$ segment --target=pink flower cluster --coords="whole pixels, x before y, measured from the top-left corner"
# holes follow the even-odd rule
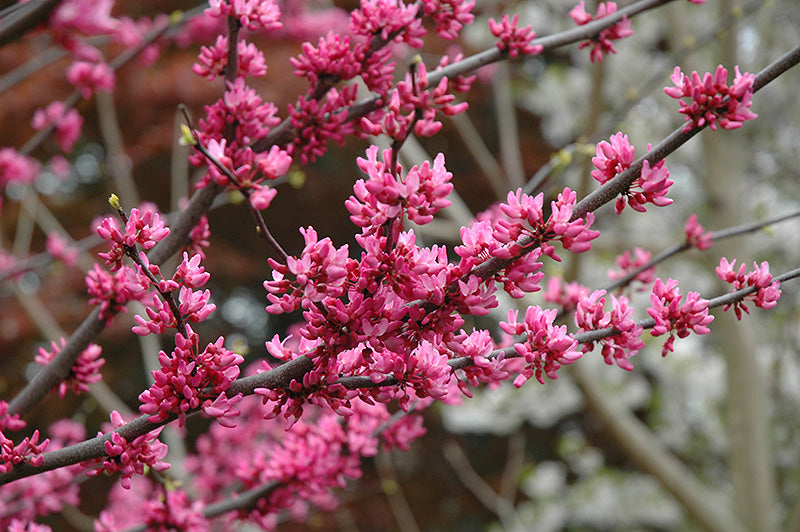
[[[137,437],[133,441],[129,442],[115,430],[122,427],[125,423],[120,413],[115,410],[110,413],[111,426],[107,428],[111,436],[104,444],[106,457],[84,462],[81,465],[89,470],[85,473],[89,476],[96,476],[104,472],[121,474],[120,482],[123,488],[130,489],[132,476],[137,475],[143,475],[146,466],[158,471],[164,471],[170,467],[169,463],[162,461],[167,452],[167,446],[161,442],[157,438],[161,428]],[[103,432],[98,432],[98,436],[103,436]]]
[[[108,64],[104,62],[97,62],[93,63],[85,61],[76,61],[66,70],[66,79],[79,90],[83,98],[88,99],[95,91],[112,92],[116,82],[116,78],[114,72]]]
[[[411,221],[421,225],[429,223],[439,210],[450,205],[450,201],[446,199],[453,187],[450,181],[453,175],[445,169],[444,155],[438,154],[432,166],[427,160],[421,165],[412,167],[404,176],[400,166],[391,169],[392,150],[383,150],[382,160],[378,160],[378,147],[374,145],[367,149],[366,158],[358,158],[357,163],[360,169],[368,176],[367,180],[359,179],[353,187],[354,194],[344,203],[351,214],[351,220],[367,234],[376,231],[388,222],[406,217]]]
[[[28,156],[22,154],[12,148],[4,147],[0,149],[0,187],[4,187],[11,183],[24,184],[30,184],[35,180],[41,169],[41,165],[34,159]]]
[[[676,335],[681,338],[688,336],[690,331],[699,334],[708,334],[711,330],[706,326],[713,321],[714,316],[709,315],[709,304],[708,300],[701,298],[697,292],[689,292],[683,301],[678,288],[678,281],[670,279],[665,283],[660,279],[656,279],[650,299],[651,305],[647,310],[648,314],[655,320],[655,325],[651,330],[652,336],[660,336],[669,332],[669,337],[662,348],[662,356],[666,356],[670,352],[674,351],[674,341]]]
[[[705,73],[702,79],[696,70],[689,76],[684,75],[679,67],[675,67],[671,79],[675,87],[664,87],[664,92],[671,97],[680,100],[680,113],[684,114],[688,122],[683,129],[684,132],[707,125],[714,131],[718,125],[725,129],[735,129],[741,127],[743,122],[758,117],[750,109],[752,103],[754,75],[749,73],[741,74],[737,65],[735,69],[735,77],[731,86],[727,84],[728,71],[720,64],[714,74]]]
[[[544,375],[551,379],[557,379],[557,370],[564,365],[572,364],[583,355],[577,348],[577,342],[567,331],[566,326],[553,326],[557,313],[556,309],[544,310],[537,306],[531,306],[526,309],[524,320],[518,323],[518,310],[510,310],[508,321],[499,323],[501,329],[509,335],[526,335],[527,337],[523,343],[515,343],[514,348],[517,354],[526,361],[526,365],[518,376],[514,379],[513,384],[518,388],[534,375],[539,382],[544,384]]]
[[[633,35],[630,21],[624,15],[622,20],[616,24],[601,31],[598,35],[591,39],[580,44],[579,49],[591,46],[590,56],[591,62],[602,62],[605,55],[617,52],[612,41],[617,40]],[[598,20],[613,14],[617,11],[617,6],[615,2],[603,2],[599,3],[596,15],[592,16],[585,9],[585,2],[582,0],[568,13],[574,22],[579,25],[584,25],[594,20]]]
[[[214,45],[210,47],[203,46],[197,61],[193,67],[193,72],[212,81],[218,76],[224,76],[228,65],[228,37],[219,34]],[[254,44],[243,41],[238,41],[237,50],[237,78],[265,76],[267,70],[266,61],[263,53]]]
[[[610,328],[614,329],[614,334],[599,341],[602,346],[601,352],[605,362],[610,365],[615,363],[621,368],[629,371],[634,368],[628,359],[633,356],[644,347],[644,343],[641,339],[643,328],[632,319],[633,309],[629,304],[628,300],[623,296],[618,299],[613,295],[609,295],[611,303],[611,311],[604,311],[606,299],[604,290],[598,290],[581,299],[578,303],[575,315],[575,324],[583,331]],[[594,342],[587,342],[582,349],[585,354],[594,348]]]
[[[435,24],[435,30],[439,37],[448,40],[456,39],[462,28],[467,25],[473,22],[474,18],[472,11],[475,5],[475,0],[422,0],[422,6],[424,15],[432,18]]]
[[[126,303],[133,300],[139,300],[145,295],[145,291],[149,285],[149,281],[141,278],[135,274],[135,270],[125,267],[113,273],[109,273],[95,264],[85,277],[88,294],[90,295],[89,304],[100,306],[100,314],[99,318],[110,324],[116,314],[125,310]]]
[[[79,252],[79,249],[71,246],[67,239],[55,231],[48,233],[46,244],[46,251],[55,259],[60,260],[67,266],[73,266],[76,264]]]
[[[622,279],[641,267],[650,262],[652,254],[650,252],[638,247],[634,247],[632,255],[631,250],[626,250],[623,254],[616,256],[615,261],[619,269],[618,270],[608,269],[608,277],[612,280]],[[655,265],[637,274],[632,280],[638,281],[644,285],[648,285],[655,280]]]
[[[640,212],[646,212],[645,203],[651,203],[657,206],[664,206],[669,205],[674,201],[666,196],[673,181],[669,179],[669,171],[662,160],[651,167],[649,161],[645,160],[642,167],[641,174],[617,200],[615,204],[615,213],[620,214],[627,203],[633,209]],[[610,180],[631,166],[634,160],[635,149],[630,143],[627,136],[619,132],[608,139],[612,142],[601,141],[596,147],[596,156],[591,159],[597,170],[592,170],[592,177],[602,184]],[[648,144],[648,151],[652,148]]]
[[[499,50],[508,53],[509,57],[516,58],[519,54],[528,55],[535,55],[540,53],[544,48],[540,45],[534,45],[530,43],[537,36],[530,25],[523,28],[518,28],[518,23],[519,15],[514,15],[513,19],[509,19],[508,15],[503,15],[502,21],[498,22],[493,19],[489,19],[489,25],[491,33],[500,40],[495,44]]]
[[[118,271],[122,266],[122,256],[135,254],[137,244],[146,250],[150,249],[169,234],[169,228],[167,228],[157,212],[148,208],[143,209],[133,208],[125,223],[124,229],[120,229],[115,218],[111,217],[105,218],[95,229],[98,235],[111,244],[111,249],[107,252],[102,252],[98,255],[104,259],[112,271]]]
[[[26,422],[20,418],[19,414],[8,415],[9,405],[6,401],[0,400],[0,431],[15,431],[20,430],[26,426]]]
[[[686,236],[686,244],[701,250],[709,249],[713,244],[713,232],[706,232],[702,225],[698,223],[696,213],[689,216],[684,227],[684,232]]]
[[[24,478],[3,486],[0,490],[0,530],[13,530],[12,523],[16,520],[20,522],[29,522],[40,517],[61,512],[65,506],[76,506],[80,504],[78,476],[83,473],[83,468],[79,464],[56,469],[33,476]],[[67,419],[52,423],[48,429],[49,438],[48,451],[52,451],[84,441],[87,430],[80,424]],[[30,530],[36,530],[32,524]],[[0,441],[5,438],[0,434]]]
[[[6,437],[0,430],[0,473],[6,473],[12,470],[15,465],[25,462],[37,467],[41,465],[43,460],[42,454],[49,444],[49,438],[39,443],[39,431],[36,429],[30,437],[25,437],[20,443],[15,445],[13,441]]]
[[[36,523],[28,521],[13,519],[8,525],[7,532],[52,532],[52,528],[46,525]]]
[[[209,7],[205,12],[208,16],[218,18],[235,17],[242,26],[252,31],[258,31],[276,29],[283,25],[279,22],[281,14],[278,5],[271,0],[209,0]]]
[[[374,123],[366,116],[361,119],[361,128],[372,135],[384,134],[397,141],[404,141],[412,131],[420,136],[432,136],[441,130],[442,124],[434,118],[438,109],[447,116],[455,116],[468,108],[468,102],[453,104],[455,98],[450,92],[448,77],[444,77],[433,90],[428,90],[428,73],[423,63],[419,61],[413,74],[408,74],[405,80],[397,84],[397,88],[392,91],[387,107],[380,124]]]
[[[73,393],[79,395],[89,390],[89,385],[102,379],[100,368],[105,364],[105,360],[100,356],[102,350],[99,345],[92,343],[81,352],[72,368],[68,377],[60,382],[57,387],[59,398],[64,398],[68,389],[72,389]],[[49,350],[43,347],[39,347],[39,353],[35,358],[35,362],[46,367],[56,356],[66,344],[66,340],[62,337],[59,344],[53,341]]]
[[[722,280],[733,285],[734,290],[740,290],[748,288],[757,288],[756,292],[748,295],[738,301],[724,306],[723,310],[727,311],[732,305],[738,320],[742,320],[742,311],[749,313],[745,300],[753,301],[757,307],[765,309],[773,308],[781,296],[780,281],[772,281],[772,276],[769,272],[769,264],[765,260],[759,265],[754,262],[754,270],[746,274],[746,265],[743,263],[735,270],[736,259],[730,262],[723,256],[716,270],[717,276]]]
[[[83,117],[73,108],[67,109],[64,103],[60,101],[51,102],[45,109],[39,109],[35,112],[31,122],[32,127],[38,131],[52,125],[54,129],[57,142],[62,151],[67,153],[71,151],[81,134],[83,123]]]
[[[306,309],[328,297],[338,297],[344,294],[348,262],[348,249],[346,245],[336,250],[328,237],[319,241],[316,231],[311,227],[301,230],[305,240],[305,246],[299,258],[289,257],[285,266],[270,259],[270,265],[273,269],[273,280],[264,282],[265,289],[269,292],[268,297],[271,305],[267,307],[267,312],[278,313],[290,312],[299,309],[302,303],[306,301]],[[290,274],[295,278],[294,282],[285,277]]]
[[[145,253],[140,254],[140,262],[137,266],[139,278],[146,288],[150,283],[157,288],[158,293],[151,293],[137,298],[145,305],[147,319],[137,314],[134,318],[138,325],[132,328],[132,332],[144,336],[151,334],[161,334],[170,328],[179,328],[185,322],[198,323],[205,320],[216,309],[216,305],[209,303],[211,294],[209,290],[195,290],[204,286],[210,276],[200,264],[200,255],[195,255],[190,259],[185,251],[182,260],[171,279],[165,279],[157,265],[150,264]],[[167,296],[179,290],[176,314]],[[142,275],[145,269],[150,275]]]
[[[563,311],[568,312],[576,309],[579,302],[587,296],[590,292],[589,288],[577,282],[573,282],[565,283],[561,277],[552,276],[548,279],[546,289],[543,295],[545,301],[557,305],[563,309]]]
[[[154,423],[166,420],[172,415],[177,415],[180,427],[184,425],[186,414],[195,409],[200,408],[208,415],[215,418],[224,426],[235,426],[233,419],[240,412],[234,407],[241,399],[241,393],[229,399],[225,393],[240,372],[239,364],[243,363],[243,357],[223,347],[224,338],[220,337],[215,343],[207,345],[203,352],[199,351],[199,336],[187,325],[186,335],[179,333],[175,336],[176,347],[169,356],[162,350],[158,356],[162,368],[151,372],[155,383],[138,397],[142,403],[139,409],[144,414],[149,415],[148,420]]]

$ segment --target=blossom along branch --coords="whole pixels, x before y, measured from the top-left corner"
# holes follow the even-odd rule
[[[700,227],[700,232],[704,231],[701,226],[697,226],[696,215],[692,215],[687,223],[685,230],[688,237],[682,242],[666,249],[645,263],[632,269],[614,282],[604,287],[605,290],[611,291],[626,286],[638,276],[669,258],[683,251],[696,247],[700,249],[707,249],[714,242],[728,238],[754,232],[766,227],[800,216],[800,211],[795,211],[764,220],[741,225],[734,227],[714,231],[703,236],[703,243],[699,245],[697,240],[693,241],[689,230],[690,226],[695,228]]]
[[[584,25],[549,36],[531,39],[530,44],[540,53],[592,38],[603,31],[616,25],[626,17],[632,17],[675,0],[640,0],[604,17]],[[475,71],[480,68],[502,60],[510,59],[509,53],[495,46],[484,51],[431,71],[428,75],[428,81],[431,86],[435,86],[444,78],[452,79]],[[292,130],[291,120],[287,118],[274,128],[263,138],[254,143],[251,147],[256,151],[263,151],[274,145],[286,145],[296,137],[297,132]],[[348,109],[346,121],[356,120],[386,104],[382,97],[372,97],[353,104]]]
[[[40,401],[52,388],[49,384],[55,385],[68,374],[68,370],[93,338],[103,331],[102,321],[97,322],[98,312],[92,312],[84,321],[79,328],[84,334],[73,334],[57,357],[57,363],[52,363],[41,370],[39,375],[9,402],[10,414],[23,414]],[[186,242],[190,232],[208,209],[216,196],[223,188],[213,181],[209,185],[194,193],[186,210],[179,214],[171,229],[170,235],[156,246],[149,255],[151,264],[161,264],[180,249]],[[586,39],[612,26],[628,15],[632,16],[672,0],[641,0],[606,17],[554,36],[532,41],[544,49],[550,49]],[[445,77],[455,77],[507,57],[496,46],[486,51],[451,65],[448,69],[438,69],[429,74],[429,84],[435,84]],[[297,133],[291,133],[289,118],[270,131],[267,136],[252,146],[257,151],[265,150],[268,146],[288,143]],[[165,27],[151,31],[141,45],[127,51],[112,61],[112,66],[118,69],[169,28]],[[346,120],[354,119],[380,107],[382,99],[375,98],[353,105]],[[52,125],[40,131],[21,148],[21,153],[29,153],[55,129]],[[69,106],[76,104],[81,94],[76,90],[66,101]],[[482,268],[488,271],[504,267],[496,261]],[[91,330],[93,335],[85,334]],[[482,277],[480,269],[477,274]]]
[[[365,251],[361,262],[348,258],[347,247],[335,249],[328,238],[319,240],[313,228],[302,230],[307,245],[300,257],[287,257],[286,265],[272,261],[274,280],[265,282],[272,313],[304,309],[306,322],[297,349],[275,339],[267,344],[272,354],[289,361],[255,376],[237,379],[241,357],[222,348],[222,337],[199,354],[198,339],[188,326],[177,335],[173,354],[159,353],[162,369],[153,373],[157,383],[141,395],[143,416],[127,424],[113,412],[111,433],[42,454],[37,434],[11,450],[4,439],[2,451],[11,457],[0,474],[0,483],[82,462],[94,473],[121,471],[123,488],[146,467],[161,470],[166,447],[155,439],[160,426],[200,409],[221,421],[218,425],[229,426],[242,395],[260,395],[268,418],[280,415],[301,429],[286,433],[286,438],[315,438],[320,430],[334,439],[323,444],[324,456],[342,456],[347,446],[357,445],[342,462],[317,471],[307,467],[280,478],[320,493],[357,472],[359,456],[374,455],[376,443],[344,435],[339,420],[326,419],[318,428],[299,419],[305,402],[326,406],[326,413],[348,415],[346,423],[363,423],[357,405],[395,399],[406,411],[416,396],[424,401],[445,397],[455,369],[463,370],[465,381],[456,379],[462,393],[469,395],[466,385],[497,380],[519,373],[513,384],[519,386],[534,374],[540,380],[581,356],[576,344],[603,341],[603,358],[630,370],[627,357],[639,350],[641,330],[652,327],[653,335],[670,334],[662,352],[670,351],[675,334],[707,333],[712,302],[746,311],[745,297],[766,309],[776,304],[779,282],[800,275],[800,269],[773,279],[764,264],[750,275],[723,261],[717,273],[740,290],[709,302],[690,292],[683,300],[674,281],[657,281],[651,299],[651,319],[633,323],[627,300],[613,298],[613,312],[603,312],[604,294],[592,293],[578,311],[580,332],[572,335],[553,323],[556,311],[530,307],[521,321],[513,311],[500,326],[508,335],[525,335],[524,341],[496,351],[487,331],[461,332],[460,314],[482,315],[498,302],[491,295],[497,282],[514,298],[539,289],[543,254],[560,261],[551,241],[559,240],[567,251],[586,252],[598,232],[590,230],[594,209],[620,195],[627,195],[638,178],[646,201],[665,206],[660,188],[650,198],[644,174],[656,173],[666,181],[663,159],[671,150],[657,148],[601,187],[615,191],[596,205],[577,209],[575,193],[566,188],[552,204],[552,213],[546,221],[542,212],[543,194],[535,198],[511,192],[499,218],[482,220],[461,232],[464,245],[456,248],[462,263],[451,265],[443,248],[418,248],[412,231],[402,231],[404,219],[426,224],[446,202],[451,186],[443,157],[404,172],[395,162],[396,152],[370,148],[358,164],[368,178],[357,182],[347,207],[362,232],[356,239]],[[203,145],[212,163],[205,189],[211,193],[193,204],[200,216],[222,185],[244,186],[258,156],[248,152],[249,139],[260,137],[232,130],[226,123],[223,138],[209,137]],[[405,95],[411,108],[396,106],[388,117],[435,130],[434,111],[447,112],[447,82],[422,95],[416,86],[434,87],[421,66]],[[238,25],[268,24],[277,19],[269,12],[234,13],[232,5],[216,0],[210,9],[228,20],[228,73],[237,71]],[[138,267],[159,275],[136,283],[176,289],[170,282],[196,288],[207,278],[197,260],[186,257],[171,281],[161,277],[153,257],[142,255]],[[139,224],[117,237],[109,223],[103,228],[116,246],[126,238],[148,249],[165,236],[155,214],[147,211]],[[504,56],[541,50],[530,42],[531,30],[519,30],[508,18],[491,26]],[[252,468],[263,494],[278,502],[257,500],[262,518],[288,505],[286,485],[264,482],[257,459]],[[185,493],[171,490],[152,511],[170,514],[171,504],[189,511]],[[729,124],[753,117],[746,112],[752,92],[735,80],[731,98],[741,98],[742,118],[723,116]],[[111,317],[120,301],[104,300],[95,319],[102,324]],[[382,127],[396,141],[411,130],[383,120]],[[237,142],[241,160],[229,165],[224,144]],[[234,98],[249,94],[238,76],[227,94]],[[516,360],[525,362],[507,373],[492,362]],[[170,324],[151,327],[139,320],[138,333],[161,332]],[[112,247],[106,261],[117,267],[122,255]],[[410,44],[420,39],[411,25],[403,37]],[[276,123],[270,113],[257,130]],[[291,461],[289,448],[272,452]],[[709,123],[692,122],[692,135]],[[359,390],[365,402],[349,404]],[[202,303],[204,317],[210,311],[205,298]],[[617,181],[629,171],[630,181]],[[448,332],[433,330],[443,323]],[[716,117],[719,109],[704,109]],[[374,432],[362,426],[362,434]]]
[[[108,433],[62,449],[43,453],[41,466],[34,466],[22,462],[6,473],[0,473],[0,485],[55,469],[106,456],[104,445],[113,435]],[[304,375],[313,369],[314,364],[308,356],[301,356],[265,372],[240,378],[233,382],[228,390],[229,394],[253,395],[258,388],[272,389],[286,388],[294,381],[301,381]],[[176,416],[154,423],[148,421],[148,416],[143,415],[113,431],[129,441],[158,429],[177,418]],[[365,376],[339,377],[337,382],[350,389],[378,388],[395,386],[400,382],[395,378],[391,377],[377,381]],[[751,286],[708,300],[708,309],[733,305],[758,292],[759,287]],[[575,333],[574,338],[577,342],[585,344],[599,341],[616,335],[621,332],[611,327]],[[454,370],[461,370],[476,366],[474,358],[466,356],[452,359],[447,362],[448,366]],[[495,350],[485,356],[489,360],[516,358],[518,354],[513,346]],[[782,283],[800,277],[800,268],[773,277],[772,280]],[[648,318],[636,322],[637,326],[647,330],[656,326],[656,319]]]
[[[601,187],[588,195],[577,204],[573,213],[573,219],[577,219],[607,203],[627,190],[635,180],[639,178],[645,161],[651,164],[656,164],[697,134],[709,124],[707,123],[693,128],[688,131],[682,126],[674,131],[625,170],[612,179],[606,182],[606,186]],[[800,44],[766,67],[755,76],[752,87],[754,93],[759,90],[782,73],[800,63]]]

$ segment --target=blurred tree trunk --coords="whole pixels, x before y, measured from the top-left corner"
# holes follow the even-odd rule
[[[730,476],[734,491],[733,504],[740,519],[754,532],[771,532],[776,530],[776,491],[769,436],[767,385],[764,371],[757,359],[758,344],[757,339],[758,316],[754,315],[739,322],[731,310],[725,313],[717,312],[713,325],[715,338],[727,364],[727,411]],[[706,157],[705,184],[716,227],[734,226],[746,221],[741,214],[748,213],[746,172],[748,155],[741,145],[746,140],[741,132],[734,133],[719,130],[707,132],[701,136]],[[719,62],[730,70],[729,79],[737,62],[736,46],[737,32],[733,26],[717,39]],[[715,244],[713,257],[723,256],[749,262],[756,259],[742,249],[740,240],[726,240]],[[733,8],[731,0],[723,0],[720,5],[720,17]],[[730,286],[720,283],[721,290],[729,290]],[[715,64],[703,69],[713,71]]]

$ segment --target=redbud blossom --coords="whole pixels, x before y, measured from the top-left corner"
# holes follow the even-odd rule
[[[757,292],[747,295],[741,300],[724,306],[723,310],[727,311],[732,305],[738,320],[742,320],[742,311],[749,313],[749,309],[745,303],[745,300],[753,301],[757,307],[765,309],[773,308],[781,296],[780,281],[772,281],[768,262],[763,261],[760,266],[754,262],[754,270],[746,274],[746,266],[743,262],[739,268],[735,270],[736,259],[730,262],[724,257],[720,259],[720,264],[716,269],[717,276],[722,280],[733,285],[734,291],[753,287],[758,288]]]
[[[169,463],[162,461],[167,452],[167,446],[157,439],[162,427],[143,435],[137,437],[130,443],[115,430],[125,424],[120,413],[115,410],[110,413],[111,426],[105,428],[111,435],[110,439],[104,442],[106,457],[96,459],[81,463],[83,467],[92,468],[85,473],[89,476],[96,476],[104,471],[108,473],[121,472],[121,484],[123,488],[130,489],[132,475],[143,475],[146,467],[150,467],[157,471],[164,471],[170,467]],[[98,436],[103,436],[104,432],[98,432]]]
[[[157,212],[149,208],[145,208],[141,211],[137,208],[133,208],[125,224],[124,233],[119,227],[115,218],[107,217],[95,229],[98,235],[111,243],[111,250],[97,254],[102,258],[106,260],[106,264],[110,266],[112,271],[118,270],[122,264],[122,257],[130,250],[135,250],[137,245],[148,251],[167,236],[170,232]]]
[[[77,110],[73,108],[67,109],[64,103],[59,101],[51,102],[45,109],[37,109],[32,119],[31,124],[34,129],[39,130],[49,126],[54,128],[57,142],[63,152],[70,152],[80,136],[84,120]]]
[[[49,438],[39,443],[39,431],[36,429],[30,437],[25,437],[20,443],[15,445],[13,441],[6,437],[0,430],[0,473],[7,473],[12,470],[15,465],[22,463],[28,463],[36,467],[40,466],[43,460],[42,455],[49,443]]]
[[[490,32],[500,40],[495,44],[500,51],[507,52],[510,57],[515,58],[521,53],[525,55],[535,55],[540,53],[544,48],[540,45],[532,45],[531,42],[537,36],[530,25],[523,28],[518,27],[519,15],[514,15],[513,19],[509,19],[507,13],[499,23],[490,17],[489,22]]]
[[[518,356],[523,357],[527,364],[524,369],[513,381],[515,387],[520,388],[530,377],[535,376],[540,383],[544,384],[544,375],[551,379],[557,379],[557,370],[563,365],[571,364],[580,358],[582,354],[577,348],[577,342],[567,331],[566,326],[553,326],[557,313],[555,309],[544,310],[537,306],[529,306],[526,311],[524,319],[521,323],[517,321],[518,317],[518,310],[510,310],[508,322],[500,322],[499,326],[506,333],[512,335],[527,335],[525,343],[515,343],[514,348]]]
[[[616,24],[603,30],[596,36],[591,39],[580,44],[579,49],[591,46],[590,58],[592,62],[602,62],[605,55],[617,52],[612,41],[624,38],[634,34],[633,30],[630,29],[631,23],[627,16],[623,16],[622,20]],[[617,11],[617,6],[615,2],[601,2],[598,6],[597,12],[595,16],[590,15],[585,9],[585,3],[582,1],[572,9],[569,14],[576,24],[580,25],[584,25],[594,20],[601,19],[610,15]]]
[[[423,11],[426,16],[432,17],[436,25],[435,30],[442,39],[452,40],[457,38],[459,33],[463,27],[473,22],[474,18],[472,11],[475,4],[475,0],[422,0]]]
[[[254,31],[276,29],[283,27],[279,21],[281,14],[279,8],[273,0],[209,0],[209,7],[205,11],[206,15],[217,18],[221,18],[229,16],[237,18],[240,24],[249,30]]]
[[[30,184],[35,180],[41,169],[40,163],[31,157],[21,154],[13,148],[4,147],[0,149],[0,187],[4,187],[11,183],[22,184]]]
[[[602,355],[606,364],[611,365],[615,363],[621,368],[629,371],[633,369],[633,365],[627,360],[644,347],[644,343],[641,339],[643,328],[631,319],[633,309],[625,297],[617,298],[613,295],[609,295],[612,309],[608,311],[604,311],[606,290],[599,290],[583,297],[578,303],[574,319],[577,326],[583,331],[610,328],[614,329],[614,334],[598,341],[602,346]],[[594,342],[588,342],[581,348],[584,353],[590,352],[594,347]]]
[[[12,519],[9,524],[6,530],[8,532],[52,532],[52,528],[46,525],[17,519]]]
[[[73,365],[68,376],[58,384],[57,389],[59,398],[64,398],[68,389],[72,389],[73,393],[79,395],[89,390],[89,385],[102,379],[100,369],[106,362],[101,356],[101,347],[91,342],[88,347],[82,351]],[[62,337],[59,344],[52,340],[50,350],[40,347],[34,361],[46,367],[66,345],[66,340]]]
[[[683,302],[678,287],[678,281],[670,278],[665,284],[661,279],[656,279],[650,299],[651,305],[647,310],[648,314],[655,320],[656,324],[651,330],[652,336],[658,336],[669,333],[669,337],[662,348],[662,356],[666,356],[669,352],[674,351],[674,341],[676,335],[681,338],[685,338],[692,331],[698,334],[707,334],[711,331],[707,326],[714,318],[709,312],[709,301],[702,298],[695,292],[689,292]]]
[[[640,212],[645,212],[645,203],[651,203],[657,206],[665,206],[671,204],[673,200],[666,197],[670,187],[674,183],[669,178],[669,171],[662,160],[652,166],[648,160],[643,161],[640,177],[632,182],[628,190],[622,193],[615,203],[615,213],[620,214],[627,203],[633,209]],[[608,139],[612,142],[601,141],[596,148],[596,156],[591,159],[597,170],[592,170],[592,177],[601,183],[605,183],[623,171],[630,167],[634,160],[635,150],[628,140],[627,136],[619,132]],[[652,148],[648,144],[648,151]]]
[[[714,74],[706,73],[701,77],[696,70],[689,76],[684,75],[679,67],[675,67],[671,80],[675,86],[664,88],[664,92],[669,96],[680,100],[680,113],[684,114],[688,122],[683,129],[684,132],[707,125],[715,131],[718,124],[724,129],[735,129],[741,127],[743,122],[758,117],[750,109],[752,103],[754,75],[749,73],[741,74],[737,65],[735,69],[735,77],[731,86],[727,85],[728,70],[719,64]],[[681,98],[689,98],[688,102]]]
[[[169,356],[162,350],[158,356],[162,368],[151,372],[155,383],[138,397],[142,403],[139,409],[153,423],[164,421],[171,414],[177,415],[180,427],[184,425],[186,416],[190,411],[198,408],[227,426],[234,426],[233,418],[240,413],[234,406],[242,399],[240,394],[228,399],[225,392],[239,375],[239,365],[243,361],[243,357],[223,347],[224,338],[220,337],[214,344],[208,344],[202,353],[199,348],[199,336],[187,325],[186,335],[178,333],[175,338],[176,347]]]
[[[66,79],[79,90],[83,98],[88,99],[96,91],[110,92],[114,89],[116,78],[113,70],[104,62],[91,63],[83,61],[76,61],[66,70]]]
[[[700,250],[704,250],[710,248],[713,244],[713,232],[705,232],[703,226],[698,223],[696,213],[689,216],[684,227],[684,232],[686,236],[686,241],[687,245],[694,247]]]
[[[228,38],[220,34],[212,47],[203,46],[196,62],[191,70],[200,76],[205,77],[210,81],[214,80],[217,76],[224,76],[227,68],[228,54]],[[253,44],[240,40],[237,45],[237,78],[265,76],[267,69],[264,54]]]
[[[46,243],[46,251],[55,259],[60,260],[67,266],[74,266],[77,261],[79,249],[70,245],[66,238],[62,237],[58,232],[54,231],[50,233],[49,232]]]
[[[614,280],[621,279],[648,263],[651,259],[652,253],[638,247],[634,247],[632,255],[630,249],[616,257],[615,260],[619,270],[609,269],[608,274],[609,279]],[[632,280],[638,281],[644,285],[648,285],[655,280],[655,265],[637,274]]]

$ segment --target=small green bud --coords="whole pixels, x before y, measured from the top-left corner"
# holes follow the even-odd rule
[[[116,210],[120,210],[121,208],[119,197],[115,194],[112,193],[108,200],[108,202],[111,206],[113,208]]]
[[[179,144],[184,145],[189,145],[193,146],[197,144],[197,141],[194,136],[192,131],[187,124],[181,124],[181,136],[179,139]]]

